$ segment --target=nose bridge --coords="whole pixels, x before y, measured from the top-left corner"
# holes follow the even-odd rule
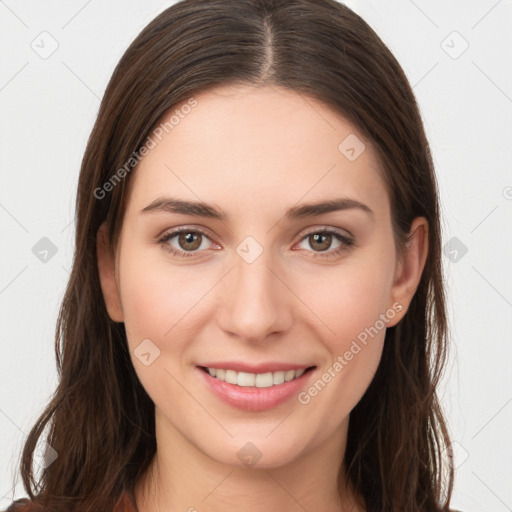
[[[291,320],[290,301],[289,293],[276,275],[281,273],[276,263],[270,248],[266,248],[252,237],[247,237],[237,247],[233,255],[232,263],[233,269],[230,273],[228,283],[222,292],[221,307],[218,317],[220,325],[225,331],[235,334],[242,338],[257,340],[263,338],[269,334],[287,329]]]

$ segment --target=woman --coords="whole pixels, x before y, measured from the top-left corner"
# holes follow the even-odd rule
[[[286,2],[274,0],[186,0],[165,10],[142,31],[121,59],[108,86],[84,156],[78,187],[75,260],[56,329],[60,380],[56,395],[27,437],[20,469],[29,498],[12,504],[10,511],[54,510],[109,511],[202,510],[448,511],[452,488],[449,437],[436,392],[447,349],[445,303],[441,268],[439,209],[433,166],[416,102],[402,69],[372,29],[347,7],[332,0]],[[35,447],[46,426],[50,429],[46,465],[38,482],[32,470]]]

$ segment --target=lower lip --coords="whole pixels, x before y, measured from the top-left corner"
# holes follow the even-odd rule
[[[300,377],[284,383],[265,388],[249,387],[245,387],[234,385],[213,377],[199,367],[195,367],[214,394],[226,403],[236,408],[248,411],[264,411],[278,406],[298,394],[315,371],[316,367],[307,371]]]

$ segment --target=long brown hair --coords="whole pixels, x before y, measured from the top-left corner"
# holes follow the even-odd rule
[[[333,0],[185,0],[163,11],[139,34],[120,60],[108,85],[83,158],[77,192],[75,254],[71,274],[58,319],[55,345],[59,383],[52,399],[26,439],[20,467],[23,482],[30,499],[54,510],[109,511],[123,490],[132,489],[139,476],[146,471],[156,451],[154,405],[137,378],[129,355],[124,324],[109,319],[100,286],[96,257],[96,234],[101,224],[107,220],[111,243],[115,248],[123,219],[127,185],[134,171],[128,169],[119,181],[119,171],[143,145],[157,123],[170,108],[202,91],[220,85],[243,83],[259,86],[268,82],[320,100],[350,121],[375,145],[383,167],[391,204],[394,234],[401,250],[414,217],[423,216],[428,220],[429,253],[421,280],[405,317],[394,327],[387,329],[381,363],[368,389],[350,415],[347,448],[344,461],[348,479],[365,500],[367,511],[446,511],[452,494],[453,468],[441,456],[451,443],[436,392],[447,354],[447,328],[441,262],[439,207],[433,164],[415,97],[400,65],[369,25],[347,7]],[[58,454],[57,460],[44,469],[37,479],[33,471],[34,450],[47,427],[46,441]],[[118,181],[105,192],[104,183]]]

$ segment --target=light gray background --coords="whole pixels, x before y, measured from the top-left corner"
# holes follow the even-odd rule
[[[454,344],[441,393],[454,441],[456,477],[453,507],[469,512],[512,510],[512,440],[511,332],[512,292],[511,280],[512,242],[510,235],[512,204],[511,146],[512,72],[512,2],[508,0],[455,1],[397,0],[372,1],[352,0],[346,3],[367,20],[392,50],[403,67],[419,101],[436,166],[443,208],[445,256],[451,333]],[[1,231],[0,272],[1,344],[0,373],[0,508],[25,494],[20,483],[13,489],[11,484],[23,440],[57,384],[53,343],[56,317],[72,261],[74,199],[80,163],[105,87],[119,58],[138,32],[171,2],[78,0],[37,2],[0,0],[0,125],[2,186],[0,190],[0,227]],[[34,254],[32,249],[44,236],[50,239],[58,251],[54,255]]]

